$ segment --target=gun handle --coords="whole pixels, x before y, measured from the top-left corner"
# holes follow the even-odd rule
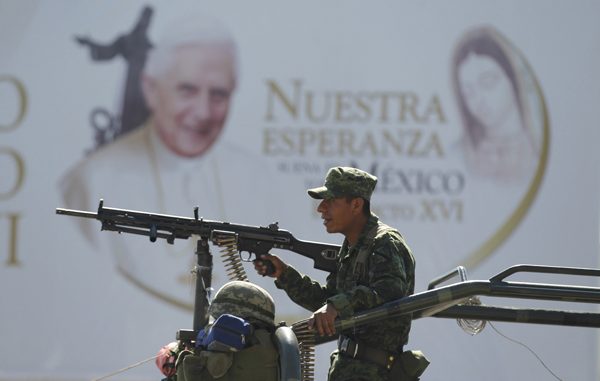
[[[265,266],[266,266],[266,270],[264,274],[262,274],[263,278],[265,276],[269,276],[275,273],[275,267],[272,262],[268,260],[264,260],[259,256],[257,256],[253,261],[253,263],[259,262],[261,264]]]
[[[271,275],[275,273],[275,268],[272,262],[270,261],[263,261],[264,264],[265,262],[266,270],[266,271],[264,275],[265,276]]]

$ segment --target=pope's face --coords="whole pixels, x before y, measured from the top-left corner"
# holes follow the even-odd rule
[[[517,111],[517,104],[509,78],[497,62],[487,55],[470,54],[463,62],[459,69],[459,84],[461,93],[469,110],[482,124],[486,129],[488,135],[503,133],[497,130],[511,114]]]
[[[148,105],[152,112],[154,124],[160,137],[169,149],[180,156],[191,157],[202,155],[213,145],[223,128],[228,114],[231,98],[235,84],[233,55],[227,46],[212,44],[192,44],[176,48],[169,66],[158,78],[144,77],[144,89]]]

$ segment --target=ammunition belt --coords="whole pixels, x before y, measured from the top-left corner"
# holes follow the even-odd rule
[[[398,353],[385,351],[381,349],[368,346],[342,334],[338,340],[338,346],[339,352],[345,356],[356,359],[373,363],[383,367],[389,371],[391,370],[396,360],[402,352],[402,349]]]

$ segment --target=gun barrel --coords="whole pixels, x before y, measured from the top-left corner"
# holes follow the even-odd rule
[[[97,219],[97,213],[85,211],[75,210],[70,209],[56,208],[56,214],[67,215],[79,217]]]
[[[156,214],[140,211],[103,207],[104,202],[101,198],[97,212],[58,208],[56,208],[56,214],[73,216],[99,220],[102,224],[101,230],[149,236],[153,243],[158,238],[166,239],[168,243],[172,243],[176,239],[188,239],[193,235],[199,236],[203,239],[211,239],[212,232],[222,231],[238,234],[237,248],[238,252],[247,252],[259,256],[269,252],[271,248],[289,250],[312,259],[315,268],[329,272],[336,271],[336,256],[339,249],[339,245],[334,245],[297,239],[289,232],[278,227],[277,223],[271,224],[267,227],[236,224],[227,222],[207,220],[203,218],[198,218],[198,213],[196,208],[194,218],[161,214]]]

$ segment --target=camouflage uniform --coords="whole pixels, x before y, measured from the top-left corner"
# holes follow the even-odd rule
[[[198,349],[181,354],[178,360],[177,373],[177,381],[205,381],[209,380],[230,381],[238,380],[255,381],[276,381],[278,377],[278,354],[272,339],[272,334],[274,330],[274,304],[273,300],[266,290],[249,282],[234,281],[226,284],[217,292],[209,309],[209,313],[213,318],[217,318],[223,314],[229,314],[241,317],[251,322],[254,328],[253,333],[249,340],[252,344],[248,347],[236,352],[216,352]]]
[[[276,282],[277,287],[284,289],[293,301],[314,312],[328,302],[334,306],[341,318],[347,318],[360,311],[412,294],[414,290],[414,279],[415,263],[413,255],[398,231],[382,224],[375,215],[371,214],[355,246],[350,248],[347,239],[343,244],[338,255],[337,271],[328,275],[325,287],[301,274],[289,265]],[[389,319],[340,333],[363,345],[396,354],[402,353],[402,347],[407,343],[411,320],[410,315],[395,319]],[[359,196],[369,200],[377,179],[362,171],[338,167],[329,171],[324,187],[309,190],[309,194],[316,198],[338,197],[344,195]],[[347,380],[390,380],[388,370],[383,366],[366,361],[353,358],[336,351],[331,355],[330,381]],[[370,248],[366,262],[366,271],[360,275],[355,272],[355,265],[358,253],[366,247]],[[376,227],[377,232],[371,244],[368,235]]]

